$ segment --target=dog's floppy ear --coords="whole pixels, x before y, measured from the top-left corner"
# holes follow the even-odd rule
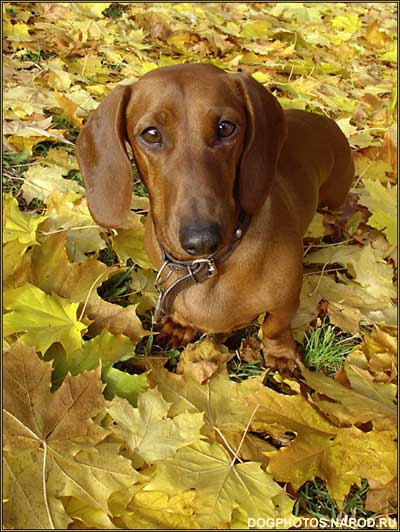
[[[238,77],[245,103],[248,121],[247,125],[245,143],[240,166],[239,185],[239,192],[240,202],[243,210],[249,214],[253,214],[262,207],[268,195],[277,171],[277,165],[281,149],[286,138],[287,132],[286,122],[282,108],[275,97],[259,83],[248,75],[239,74]]]
[[[132,186],[132,174],[130,162],[125,145],[126,133],[126,124],[125,113],[132,91],[132,85],[127,86],[117,86],[102,102],[83,127],[78,137],[76,147],[76,155],[85,183],[88,205],[91,215],[98,224],[104,227],[120,227],[124,222],[128,215],[131,202]]]

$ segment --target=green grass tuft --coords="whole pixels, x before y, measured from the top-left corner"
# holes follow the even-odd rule
[[[314,329],[309,329],[305,334],[303,360],[308,368],[318,370],[322,370],[328,374],[335,374],[342,365],[346,357],[352,350],[359,340],[353,336],[349,336],[342,333],[337,333],[334,326],[324,321],[321,326]]]
[[[234,359],[229,363],[229,377],[236,382],[240,382],[249,378],[256,377],[264,373],[265,369],[261,365],[261,360],[252,362],[244,362],[240,360]]]
[[[366,480],[362,480],[361,487],[353,486],[346,500],[342,511],[340,512],[335,501],[328,492],[325,482],[319,479],[306,482],[299,490],[300,494],[295,504],[293,512],[295,516],[304,513],[310,514],[318,518],[329,519],[344,518],[344,516],[355,518],[364,518],[376,516],[378,514],[365,510],[364,503],[369,486]]]

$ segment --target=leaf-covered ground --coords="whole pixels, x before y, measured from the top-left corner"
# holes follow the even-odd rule
[[[397,268],[396,184],[396,50],[396,3],[78,3],[3,3],[4,133],[3,137],[4,435],[4,526],[8,528],[244,528],[258,520],[271,528],[288,528],[294,524],[308,527],[310,517],[394,518],[396,501],[396,386],[397,382],[395,276]],[[156,299],[155,274],[143,248],[143,221],[149,205],[144,188],[136,178],[131,216],[123,229],[108,232],[95,225],[88,212],[74,147],[78,131],[91,111],[120,82],[134,81],[153,68],[184,62],[209,62],[232,72],[247,71],[276,95],[284,107],[295,107],[325,114],[335,119],[350,140],[356,165],[356,180],[342,212],[316,214],[305,241],[305,276],[300,309],[292,325],[304,352],[305,367],[296,381],[263,371],[256,326],[235,350],[204,338],[181,352],[159,352],[152,331],[152,313]]]

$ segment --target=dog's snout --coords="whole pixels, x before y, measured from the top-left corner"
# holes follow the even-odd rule
[[[183,225],[180,230],[179,236],[182,247],[186,252],[193,256],[213,254],[218,248],[222,240],[220,225],[216,223],[211,224]]]

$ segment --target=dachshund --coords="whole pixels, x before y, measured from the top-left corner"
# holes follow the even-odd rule
[[[267,365],[273,369],[294,371],[299,356],[289,325],[298,308],[303,274],[303,237],[319,205],[335,209],[341,206],[352,184],[354,167],[348,141],[334,121],[321,115],[294,109],[283,110],[275,97],[252,77],[242,73],[231,74],[209,64],[186,64],[152,70],[133,84],[117,86],[102,102],[83,127],[77,141],[77,157],[85,183],[89,210],[96,223],[106,228],[121,227],[127,218],[131,206],[132,178],[131,164],[126,143],[130,145],[140,177],[149,192],[150,210],[146,220],[145,245],[148,255],[159,272],[160,299],[158,307],[160,336],[174,346],[190,342],[198,331],[209,334],[225,335],[244,327],[263,315],[262,330],[263,353]]]

